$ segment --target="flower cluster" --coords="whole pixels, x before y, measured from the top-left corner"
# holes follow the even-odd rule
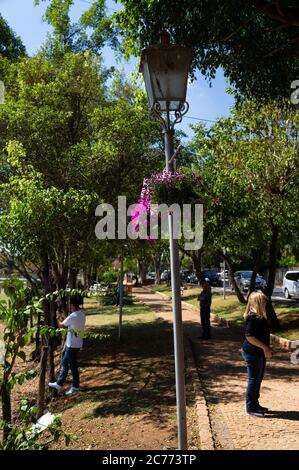
[[[172,172],[164,170],[162,173],[152,174],[150,178],[144,178],[141,195],[131,215],[132,223],[135,231],[139,231],[140,223],[147,227],[147,214],[153,214],[152,203],[157,205],[164,204],[170,205],[176,203],[181,205],[186,204],[204,204],[207,200],[208,193],[203,184],[201,177],[189,171],[181,172],[176,171]],[[219,202],[217,198],[212,199],[217,206]]]

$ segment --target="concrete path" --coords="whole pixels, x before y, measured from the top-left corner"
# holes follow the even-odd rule
[[[263,418],[248,417],[245,412],[245,393],[247,381],[247,375],[245,366],[239,351],[243,340],[242,335],[239,329],[225,327],[212,324],[212,331],[213,339],[209,341],[202,341],[195,338],[200,334],[199,315],[195,307],[184,305],[182,312],[185,332],[190,339],[197,366],[200,384],[207,404],[207,408],[214,445],[216,449],[260,450],[299,450],[299,366],[291,365],[289,353],[278,351],[272,360],[268,362],[261,392],[261,404],[272,410]],[[171,301],[157,293],[153,293],[146,289],[140,288],[134,290],[134,296],[154,310],[156,316],[168,321],[172,321]]]

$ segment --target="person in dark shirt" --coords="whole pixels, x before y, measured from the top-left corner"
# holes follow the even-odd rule
[[[210,313],[212,296],[210,284],[208,279],[205,279],[202,285],[202,290],[198,297],[199,302],[200,306],[200,315],[202,330],[202,335],[198,338],[203,339],[207,340],[211,338]]]
[[[259,404],[260,391],[261,385],[264,375],[266,359],[271,359],[273,355],[273,351],[270,347],[270,332],[268,322],[266,316],[266,309],[268,298],[261,292],[254,292],[249,295],[246,311],[244,315],[245,323],[245,339],[242,348],[242,355],[246,363],[248,372],[248,383],[246,393],[246,407],[247,415],[252,416],[263,417],[265,412],[269,410]]]

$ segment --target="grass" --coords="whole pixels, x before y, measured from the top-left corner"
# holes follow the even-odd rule
[[[277,335],[292,340],[299,340],[299,309],[295,306],[286,305],[283,303],[275,302],[275,310],[281,325],[281,330],[273,332]],[[223,298],[222,293],[218,293],[214,292],[212,303],[211,312],[218,315],[223,318],[232,320],[240,325],[244,324],[243,316],[245,308],[245,306],[239,302],[235,295],[227,295],[225,300]],[[201,289],[196,287],[191,288],[187,288],[184,292],[182,300],[187,302],[197,307],[198,307],[198,302],[197,297]],[[171,291],[167,285],[160,285],[158,286],[153,286],[154,289],[170,297],[171,297]]]
[[[80,358],[82,386],[83,392],[71,399],[63,399],[54,404],[54,412],[61,412],[65,429],[71,433],[75,431],[79,440],[70,447],[74,449],[123,449],[176,448],[176,420],[172,328],[168,323],[158,320],[148,307],[138,303],[123,307],[122,342],[118,341],[118,306],[101,306],[94,297],[85,300],[86,326],[88,331],[107,333],[108,337],[101,341],[86,338]],[[194,420],[195,406],[191,383],[187,379],[188,422]],[[189,448],[198,448],[198,438],[195,423],[190,422]],[[61,448],[59,444],[56,448]]]
[[[103,306],[95,299],[88,299],[84,301],[86,317],[86,324],[87,328],[94,328],[113,329],[113,327],[117,326],[119,322],[119,307],[115,306]],[[142,324],[146,324],[155,321],[155,316],[149,308],[136,303],[132,305],[123,307],[123,311],[122,324],[124,328],[134,325],[136,327]]]
[[[166,295],[171,296],[171,288],[165,284],[158,284],[160,285],[155,284],[153,285],[149,285],[148,287],[158,292],[160,292]]]

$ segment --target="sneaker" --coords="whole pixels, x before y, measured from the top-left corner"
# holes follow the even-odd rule
[[[80,391],[80,388],[72,387],[66,392],[64,393],[66,394],[64,395],[69,396]]]
[[[270,410],[266,407],[265,407],[258,405],[258,406],[257,410],[262,412],[265,413],[269,411]]]
[[[58,391],[63,387],[59,385],[58,386],[57,382],[53,382],[52,384],[51,382],[49,383],[48,384],[49,387],[57,390]]]
[[[262,411],[258,410],[250,412],[247,412],[247,416],[262,417],[264,417],[264,413]]]

